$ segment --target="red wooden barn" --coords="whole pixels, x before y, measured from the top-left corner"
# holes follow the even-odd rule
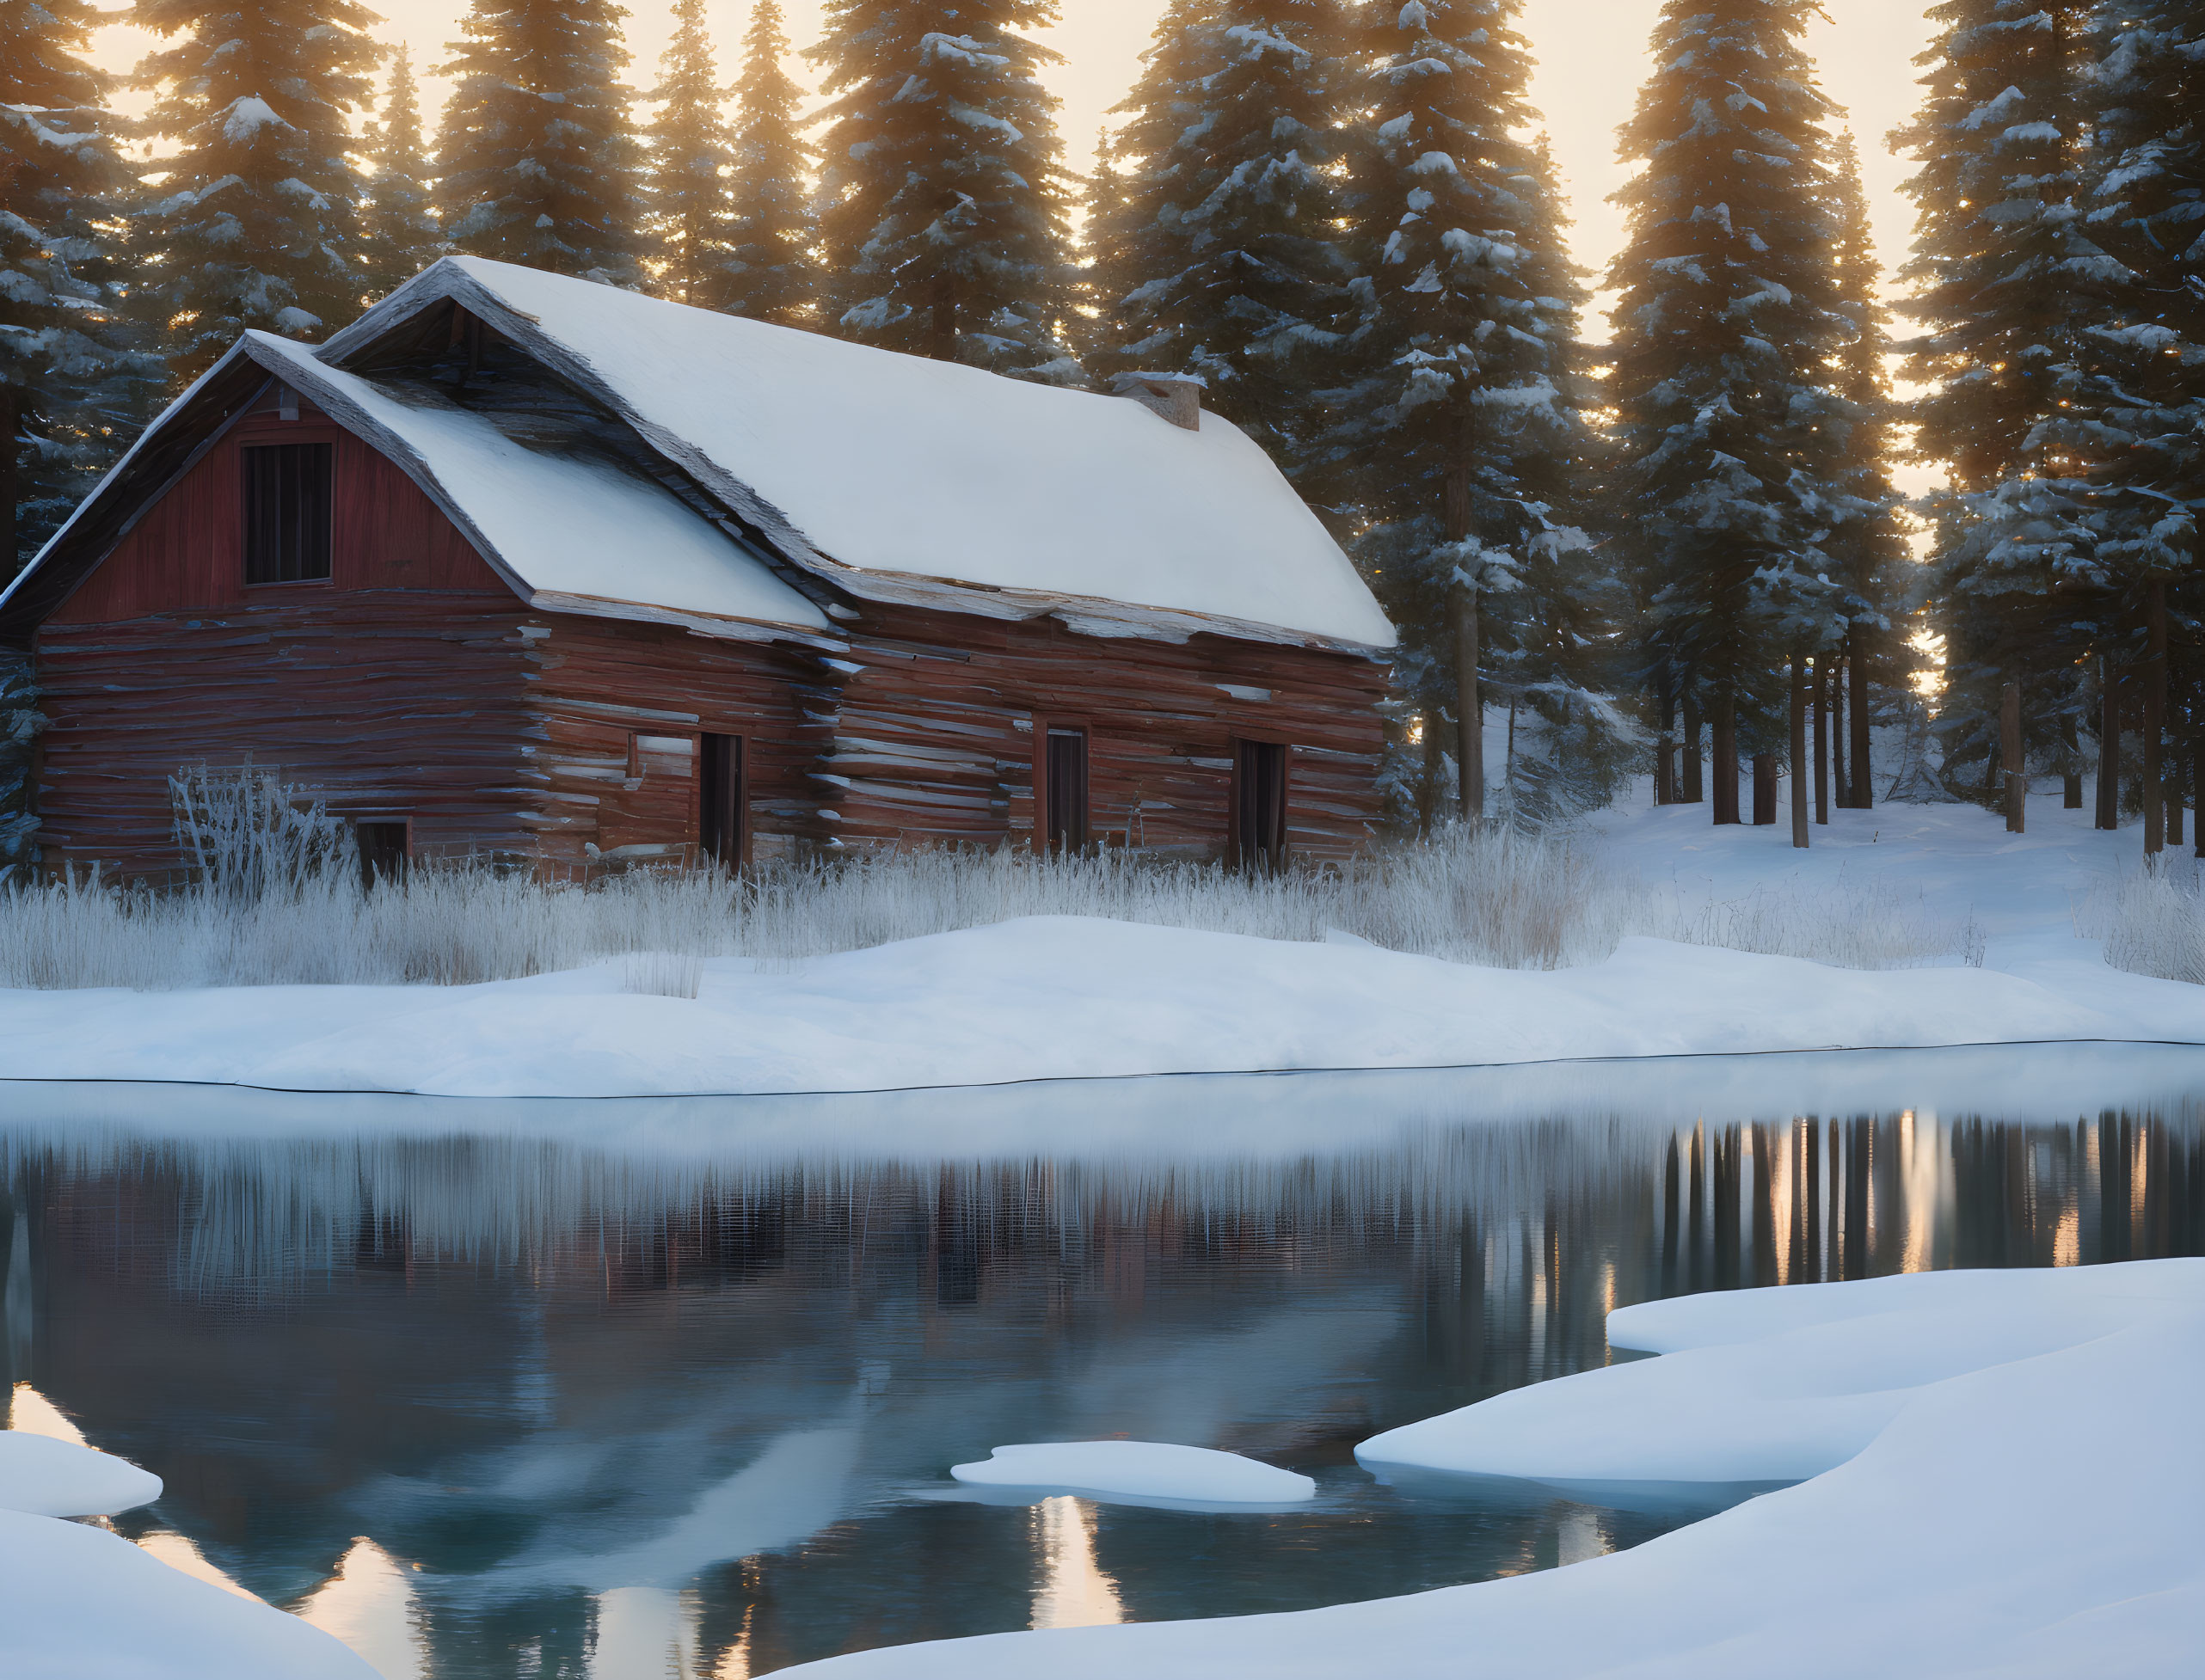
[[[441,261],[318,348],[250,333],[161,416],[0,601],[0,640],[34,647],[49,718],[37,780],[45,855],[154,871],[175,861],[167,778],[187,763],[272,765],[356,823],[371,853],[523,855],[547,865],[704,854],[732,861],[812,844],[1103,843],[1200,855],[1341,857],[1372,831],[1391,628],[1340,550],[1253,442],[1170,381],[1133,381],[1124,398],[1051,389],[474,258]]]

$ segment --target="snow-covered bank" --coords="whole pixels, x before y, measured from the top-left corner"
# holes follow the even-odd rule
[[[338,1640],[267,1605],[193,1579],[114,1533],[58,1518],[123,1511],[158,1499],[161,1480],[113,1456],[48,1435],[0,1428],[0,1669],[12,1680],[144,1680],[144,1676],[221,1677],[229,1680],[369,1680],[376,1671]],[[7,1420],[6,1394],[0,1390],[0,1421]]]
[[[1042,1671],[1063,1680],[1140,1673],[1154,1680],[1256,1671],[1284,1680],[1353,1673],[1546,1680],[1587,1676],[1752,1680],[1776,1671],[1807,1677],[2070,1676],[2145,1680],[2189,1671],[2205,1628],[2205,1551],[2194,1518],[2205,1451],[2194,1425],[2195,1396],[2205,1378],[2205,1260],[2181,1260],[2054,1271],[1919,1274],[1864,1282],[1699,1296],[1625,1309],[1612,1319],[1617,1341],[1671,1349],[1659,1359],[1600,1370],[1510,1394],[1376,1441],[1399,1462],[1506,1464],[1591,1478],[1753,1480],[1778,1466],[1809,1479],[1632,1549],[1562,1568],[1429,1593],[1287,1615],[1017,1634],[865,1652],[789,1671],[826,1680],[985,1680]],[[1848,1390],[1833,1368],[1858,1374]]]
[[[0,1073],[15,1079],[202,1082],[285,1089],[399,1091],[473,1096],[854,1091],[1158,1074],[1518,1064],[1557,1059],[2063,1040],[2205,1041],[2205,990],[2107,968],[2098,941],[2076,935],[2075,905],[2126,862],[2135,839],[2048,819],[2019,840],[1972,807],[1901,807],[1890,812],[1845,812],[1812,852],[1795,853],[1768,829],[1712,830],[1685,807],[1609,820],[1602,844],[1649,880],[1673,874],[1682,890],[1735,897],[1786,880],[1809,891],[1863,883],[1918,892],[1931,914],[1972,918],[1983,931],[1985,965],[1867,971],[1644,938],[1626,939],[1606,960],[1550,972],[1475,967],[1341,940],[1311,944],[1073,917],[1036,917],[793,963],[728,957],[708,961],[695,999],[636,993],[621,963],[475,986],[263,987],[181,992],[0,991]]]

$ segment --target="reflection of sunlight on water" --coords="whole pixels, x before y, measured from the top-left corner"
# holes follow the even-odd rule
[[[1029,1626],[1035,1629],[1116,1624],[1125,1620],[1115,1579],[1100,1568],[1096,1555],[1092,1509],[1071,1495],[1042,1499],[1032,1511],[1032,1531],[1043,1563],[1043,1577],[1035,1596]]]
[[[207,1560],[189,1537],[173,1530],[150,1532],[139,1537],[136,1543],[150,1555],[187,1575],[236,1596],[257,1602],[262,1602]]]
[[[699,1604],[697,1596],[655,1587],[628,1586],[611,1589],[597,1596],[587,1674],[591,1680],[704,1680],[697,1664]],[[746,1660],[739,1673],[746,1676]]]
[[[1582,1507],[1569,1510],[1561,1519],[1557,1541],[1557,1564],[1566,1566],[1608,1554],[1612,1548],[1609,1539],[1600,1523],[1598,1512]]]
[[[344,1641],[388,1680],[413,1680],[427,1672],[427,1649],[415,1606],[410,1573],[372,1539],[358,1538],[340,1561],[335,1574],[293,1608],[298,1617]]]
[[[89,1445],[82,1432],[28,1382],[18,1382],[13,1386],[6,1425],[11,1430],[52,1438],[80,1446]]]

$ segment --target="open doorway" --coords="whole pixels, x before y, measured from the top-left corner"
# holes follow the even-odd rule
[[[1084,850],[1089,843],[1089,737],[1083,728],[1051,727],[1047,729],[1045,752],[1043,801],[1045,822],[1043,838],[1047,850]]]
[[[1287,855],[1287,749],[1282,744],[1244,740],[1235,743],[1232,847],[1238,867],[1251,871],[1274,871],[1284,867]]]
[[[698,849],[701,860],[708,860],[731,872],[740,868],[744,858],[746,802],[744,742],[740,737],[705,733],[700,741]]]

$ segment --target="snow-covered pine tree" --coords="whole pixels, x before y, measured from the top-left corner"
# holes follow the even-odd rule
[[[2098,365],[2079,399],[2091,427],[2092,538],[2110,590],[2098,628],[2103,650],[2143,678],[2145,709],[2178,731],[2177,757],[2205,751],[2205,658],[2198,651],[2205,618],[2205,580],[2196,544],[2205,498],[2205,0],[2147,0],[2100,13],[2098,148],[2089,219],[2093,236],[2124,265],[2106,317],[2091,327]]]
[[[629,130],[630,91],[618,79],[629,59],[617,32],[622,9],[607,0],[473,0],[458,41],[446,44],[452,57],[438,72],[457,78],[438,132],[438,202],[440,224],[454,247],[465,252],[624,285],[641,284],[637,230],[642,212],[636,143]]]
[[[1842,662],[1852,702],[1840,726],[1848,731],[1842,755],[1849,773],[1836,795],[1840,806],[1864,809],[1872,804],[1870,695],[1872,684],[1894,684],[1904,676],[1905,644],[1900,636],[1908,551],[1898,517],[1902,500],[1891,481],[1893,397],[1885,361],[1889,346],[1889,313],[1880,295],[1881,273],[1854,138],[1848,129],[1839,136],[1833,162],[1838,306],[1850,328],[1833,357],[1833,383],[1852,411],[1832,420],[1838,438],[1831,467],[1830,528],[1821,544],[1842,594],[1833,606],[1845,625],[1840,646],[1813,650],[1826,663]]]
[[[1835,641],[1839,604],[1819,543],[1829,521],[1833,420],[1846,407],[1829,385],[1828,361],[1849,327],[1838,310],[1824,121],[1831,112],[1799,41],[1812,0],[1667,0],[1653,38],[1655,67],[1621,135],[1623,157],[1647,165],[1617,196],[1629,208],[1630,237],[1610,276],[1618,292],[1611,391],[1619,451],[1614,514],[1632,530],[1647,606],[1643,660],[1655,683],[1665,677],[1713,722],[1715,822],[1738,821],[1736,768],[1742,733],[1748,751],[1780,751],[1792,655]]]
[[[826,38],[805,52],[824,66],[820,204],[825,267],[837,288],[833,314],[838,331],[867,342],[1058,384],[1084,377],[1062,337],[1072,298],[1066,212],[1069,189],[1054,120],[1055,102],[1036,72],[1059,56],[1029,34],[1056,21],[1055,0],[828,0]]]
[[[2118,270],[2091,237],[2077,202],[2090,120],[2085,84],[2090,0],[1949,0],[1930,11],[1943,33],[1920,58],[1926,92],[1916,120],[1891,138],[1921,165],[1905,188],[1918,205],[1915,256],[1900,273],[1914,291],[1902,309],[1927,329],[1907,345],[1908,377],[1928,389],[1909,406],[1918,457],[1948,468],[1952,490],[1933,507],[1934,549],[1924,581],[1929,624],[1944,641],[1944,672],[1937,724],[1950,788],[1987,800],[1996,794],[2000,700],[2006,682],[2022,681],[2029,731],[2044,744],[2071,733],[2078,704],[2077,661],[2094,636],[2077,604],[2098,592],[2082,507],[2078,432],[2062,419],[2095,357],[2088,335],[2093,296]]]
[[[1116,139],[1106,126],[1098,131],[1094,164],[1085,181],[1081,197],[1080,266],[1072,320],[1073,345],[1092,371],[1096,356],[1108,354],[1109,306],[1115,301],[1118,278],[1123,268],[1127,207],[1126,185]]]
[[[1321,425],[1310,357],[1330,350],[1336,319],[1348,303],[1348,266],[1338,237],[1337,186],[1330,172],[1341,149],[1335,108],[1348,78],[1335,0],[1177,0],[1165,13],[1127,111],[1121,150],[1139,161],[1127,177],[1124,273],[1108,284],[1118,295],[1098,375],[1134,371],[1184,373],[1206,382],[1205,402],[1248,431],[1288,470],[1298,473]]]
[[[703,0],[675,0],[676,29],[660,60],[659,85],[647,96],[660,104],[647,138],[649,167],[643,232],[654,272],[651,289],[661,297],[701,307],[714,307],[728,251],[729,174],[734,159]]]
[[[728,242],[724,288],[716,305],[733,313],[784,325],[815,328],[820,322],[821,276],[814,249],[818,236],[807,176],[814,151],[803,137],[798,111],[802,92],[782,65],[789,48],[779,0],[755,0],[746,33],[733,129]]]
[[[138,85],[157,92],[144,129],[175,146],[141,212],[133,245],[134,304],[167,332],[172,373],[181,380],[196,377],[249,328],[314,340],[350,321],[370,289],[359,259],[365,181],[353,165],[349,113],[366,104],[379,47],[365,33],[377,15],[353,0],[287,0],[281,6],[243,4],[236,0],[138,0],[131,21],[175,43],[148,55],[134,75]]]
[[[1528,45],[1514,27],[1520,0],[1410,0],[1368,13],[1358,53],[1372,77],[1343,193],[1359,315],[1342,351],[1351,377],[1326,402],[1335,414],[1315,475],[1340,472],[1357,511],[1358,557],[1405,636],[1398,667],[1405,692],[1433,729],[1444,714],[1456,720],[1457,809],[1468,820],[1484,815],[1487,777],[1481,743],[1487,674],[1498,675],[1501,697],[1557,728],[1606,717],[1582,681],[1600,624],[1588,539],[1572,520],[1572,479],[1589,445],[1573,355],[1583,289],[1566,253],[1551,167],[1539,148],[1518,138],[1530,125]],[[1545,773],[1516,816],[1542,817],[1571,803]]]
[[[407,46],[397,46],[381,118],[365,126],[364,151],[372,167],[363,222],[363,240],[370,296],[380,297],[434,261],[440,250],[440,236],[433,210],[417,87]]]
[[[132,181],[108,131],[107,78],[88,62],[89,35],[104,19],[83,0],[46,0],[0,11],[0,585],[39,548],[140,424],[162,368],[124,315],[120,288],[127,271],[116,227],[130,193]]]

